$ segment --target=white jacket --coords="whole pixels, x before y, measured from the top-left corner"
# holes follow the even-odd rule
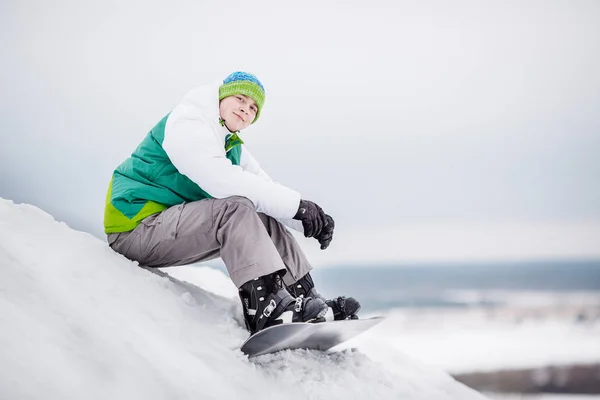
[[[172,111],[167,119],[162,146],[172,163],[180,173],[185,175],[214,198],[224,198],[232,196],[243,196],[252,201],[257,212],[261,212],[278,219],[290,227],[303,232],[301,222],[292,219],[299,207],[300,193],[272,180],[242,143],[240,166],[234,164],[227,158],[225,148],[226,137],[231,134],[228,129],[220,124],[219,101],[218,97],[220,81],[191,90]]]

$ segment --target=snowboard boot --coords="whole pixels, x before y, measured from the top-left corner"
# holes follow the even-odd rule
[[[284,323],[299,322],[325,322],[324,315],[328,312],[328,307],[323,300],[306,296],[297,298],[292,296],[285,287],[278,272],[260,277],[245,283],[239,289],[239,295],[243,305],[246,328],[253,334],[267,327]]]
[[[327,300],[316,291],[311,275],[308,273],[295,283],[288,287],[288,291],[294,296],[303,297],[319,298],[327,304],[333,314],[333,320],[358,319],[357,315],[361,307],[360,303],[355,298],[351,297],[340,296],[336,298]],[[325,317],[329,320],[332,319]]]

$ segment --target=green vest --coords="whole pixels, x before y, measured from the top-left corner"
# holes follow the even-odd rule
[[[109,186],[106,199],[104,218],[105,233],[115,233],[131,231],[137,227],[141,220],[152,214],[158,213],[169,207],[186,202],[195,201],[213,197],[187,177],[180,173],[172,163],[162,147],[168,114],[151,130],[129,158],[119,165],[113,173]],[[226,137],[225,146],[227,158],[235,165],[239,165],[243,143],[236,133]]]

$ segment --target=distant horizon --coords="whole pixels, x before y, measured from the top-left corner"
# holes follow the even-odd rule
[[[343,268],[386,268],[409,267],[413,266],[418,267],[429,267],[464,266],[469,267],[503,265],[521,265],[526,264],[531,265],[554,264],[576,263],[577,264],[592,264],[597,265],[600,269],[600,257],[591,258],[579,257],[559,257],[555,258],[541,258],[519,259],[510,259],[502,260],[496,259],[468,260],[460,261],[456,260],[442,261],[437,260],[429,261],[425,260],[415,261],[404,261],[400,260],[395,262],[377,262],[367,266],[362,263],[347,263],[320,265],[319,268],[334,268],[338,267]]]
[[[600,269],[600,257],[596,258],[556,258],[552,259],[548,258],[513,260],[483,260],[479,261],[471,260],[460,261],[452,260],[446,262],[437,260],[433,261],[407,261],[385,262],[373,262],[369,264],[364,263],[348,263],[326,264],[315,266],[313,265],[314,270],[333,269],[358,269],[373,270],[423,268],[441,269],[446,268],[485,268],[497,266],[529,266],[534,267],[538,266],[543,267],[561,266],[566,264],[588,265]],[[226,268],[221,259],[216,259],[204,262],[188,265],[192,267],[197,266],[199,267],[206,266],[227,272]],[[163,269],[168,270],[169,266]]]
[[[317,291],[327,297],[341,295],[354,296],[364,301],[363,308],[366,312],[389,310],[397,308],[460,308],[478,306],[486,308],[500,306],[510,303],[525,305],[532,300],[561,304],[563,298],[571,304],[580,304],[584,301],[600,304],[600,260],[575,261],[571,260],[504,263],[472,264],[426,264],[366,265],[318,267],[311,272]],[[215,269],[227,276],[225,265],[203,263],[196,266],[199,272],[206,267]],[[188,267],[173,267],[174,274],[195,270]],[[170,268],[161,268],[163,272],[169,273]]]

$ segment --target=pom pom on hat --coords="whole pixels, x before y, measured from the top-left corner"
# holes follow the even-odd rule
[[[226,77],[219,89],[219,100],[222,100],[223,98],[237,94],[243,94],[253,99],[256,103],[258,109],[253,124],[258,119],[265,100],[265,91],[263,86],[259,80],[257,79],[255,75],[248,73],[239,71],[233,73]]]

